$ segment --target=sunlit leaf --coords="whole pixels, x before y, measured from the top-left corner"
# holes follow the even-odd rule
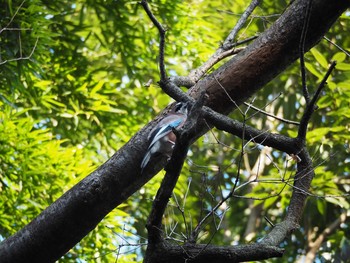
[[[316,60],[324,69],[328,69],[329,63],[322,53],[317,50],[317,48],[312,48],[310,51],[315,58]]]

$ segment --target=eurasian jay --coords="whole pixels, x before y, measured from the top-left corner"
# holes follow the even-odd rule
[[[181,128],[184,124],[186,120],[188,112],[188,104],[180,102],[176,104],[176,105],[172,112],[171,112],[154,127],[150,133],[148,140],[151,142],[141,164],[141,174],[149,163],[153,156],[157,155],[161,155],[166,156],[169,160],[171,156],[176,139],[176,135],[174,134],[173,129],[177,129]]]

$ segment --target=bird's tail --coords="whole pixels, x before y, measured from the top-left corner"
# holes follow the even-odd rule
[[[144,157],[140,167],[141,167],[141,174],[142,174],[147,165],[150,160],[151,155],[150,151],[147,151],[146,155]]]

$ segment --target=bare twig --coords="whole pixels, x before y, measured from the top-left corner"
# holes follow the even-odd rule
[[[233,42],[236,36],[239,31],[243,26],[251,14],[261,1],[259,0],[253,0],[242,15],[237,23],[231,31],[223,43],[209,59],[199,67],[191,71],[187,77],[173,77],[172,80],[176,85],[188,87],[188,88],[194,85],[200,78],[204,76],[204,74],[216,64],[223,59],[237,53],[241,50],[235,51],[237,50],[232,49],[239,44],[248,42],[256,38],[256,35],[243,41],[235,43]]]
[[[180,207],[180,205],[178,201],[175,193],[173,193],[173,195],[176,205],[177,208],[180,212],[182,216],[186,231],[186,234],[190,233],[189,232],[189,230],[185,215],[184,210],[185,212],[185,208],[186,200],[190,187],[192,179],[190,178],[189,177],[189,181],[188,185],[184,198],[182,207]]]
[[[323,38],[333,45],[348,56],[349,57],[350,57],[350,53],[348,52],[337,44],[335,43],[331,40],[325,36]]]
[[[3,31],[8,30],[9,30],[9,27],[11,23],[12,23],[14,19],[17,15],[19,11],[22,7],[25,2],[25,0],[23,1],[22,2],[16,10],[14,14],[11,18],[7,25],[3,28],[0,31],[0,35]],[[19,30],[21,29],[17,29],[15,30]]]
[[[306,73],[304,57],[305,49],[305,44],[308,26],[309,24],[311,9],[312,0],[308,0],[307,7],[305,11],[305,14],[303,26],[301,36],[299,47],[300,57],[300,65],[302,84],[302,88],[304,97],[306,101],[306,104],[308,104],[310,100],[306,80]]]
[[[33,29],[29,28],[11,28],[9,27],[15,18],[25,2],[25,1],[26,0],[22,1],[18,8],[16,10],[14,14],[9,21],[6,26],[0,29],[0,34],[5,31],[19,31],[18,39],[19,43],[19,52],[20,54],[18,58],[17,58],[2,60],[1,55],[0,56],[0,65],[7,64],[5,63],[22,60],[26,60],[30,59],[33,55],[35,50],[36,49],[39,38],[37,38],[35,43],[29,55],[27,56],[23,56],[22,44],[21,35],[21,31],[30,31]]]
[[[244,102],[244,104],[248,106],[254,110],[265,115],[273,118],[287,124],[298,125],[300,125],[300,123],[295,121],[290,120],[282,118],[270,113],[263,110],[259,108],[254,106],[254,105]]]
[[[226,95],[232,103],[240,113],[242,116],[246,116],[245,115],[241,109],[239,107],[235,101],[234,101],[225,88],[218,80],[214,74],[214,78],[221,88],[222,88]]]
[[[301,120],[298,132],[298,138],[305,141],[307,129],[308,124],[313,112],[315,111],[316,107],[316,103],[319,97],[322,90],[326,84],[326,82],[331,73],[335,67],[337,62],[333,61],[330,66],[326,73],[317,90],[310,102],[308,104]]]
[[[240,176],[240,172],[244,154],[244,144],[245,138],[244,140],[245,130],[245,120],[243,123],[242,137],[242,141],[240,154],[240,158],[238,162],[237,172],[235,180],[234,185],[230,191],[226,196],[227,197],[222,198],[220,202],[218,202],[216,206],[208,213],[202,219],[197,225],[193,231],[191,235],[191,240],[196,240],[200,231],[201,230],[204,223],[210,216],[214,215],[218,208],[225,202],[234,195]]]
[[[276,134],[265,131],[261,131],[246,125],[245,130],[245,137],[247,140],[254,139],[253,141],[260,144],[274,148],[287,153],[294,153],[298,150],[295,147],[295,142],[292,138],[280,134]],[[219,114],[212,110],[204,106],[204,117],[208,120],[211,125],[213,125],[220,130],[223,130],[241,138],[242,138],[243,124],[224,115]]]
[[[269,18],[278,17],[282,15],[279,13],[275,13],[277,14],[261,15],[252,15],[249,17],[254,18],[265,19]],[[243,15],[240,13],[236,13],[226,10],[217,9],[218,12],[226,13],[232,15],[239,16],[239,17]]]
[[[259,5],[260,1],[261,0],[253,0],[248,7],[240,17],[239,21],[237,23],[231,31],[227,38],[225,40],[222,46],[223,51],[224,50],[227,50],[231,48],[234,40],[235,39],[238,32],[243,26],[247,20],[248,18],[257,6]]]
[[[266,216],[264,216],[264,219],[269,223],[271,227],[274,227],[274,225],[272,221]]]
[[[166,73],[164,61],[165,39],[166,30],[164,28],[161,24],[153,14],[148,5],[147,0],[142,0],[140,3],[143,7],[145,11],[153,23],[157,28],[159,32],[160,37],[159,52],[159,63],[161,80],[165,80],[167,76],[166,77]]]
[[[14,28],[4,27],[6,28],[2,28],[0,31],[0,35],[3,31],[31,31],[34,29],[30,28]]]
[[[20,57],[12,59],[4,60],[5,61],[0,61],[0,65],[2,65],[9,62],[23,60],[27,60],[31,59],[31,58],[33,55],[37,46],[39,39],[40,38],[37,38],[35,43],[29,55],[23,57],[21,53]]]

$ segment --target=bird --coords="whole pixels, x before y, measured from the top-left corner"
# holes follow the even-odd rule
[[[141,164],[141,175],[144,170],[149,164],[153,156],[159,155],[166,156],[169,161],[176,141],[176,136],[172,130],[181,128],[184,124],[187,118],[188,110],[188,103],[179,102],[175,106],[173,110],[153,128],[149,135],[148,140],[150,143],[146,153]]]

